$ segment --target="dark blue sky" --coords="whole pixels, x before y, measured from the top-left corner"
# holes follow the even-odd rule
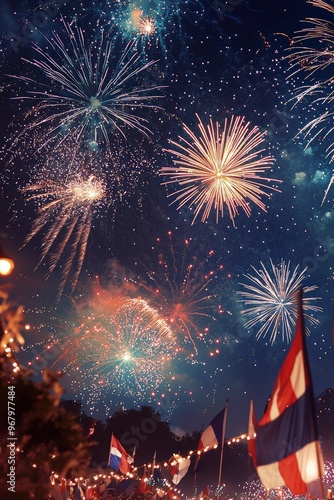
[[[88,310],[96,312],[96,283],[111,294],[120,293],[152,300],[143,287],[148,281],[148,272],[159,272],[159,257],[172,259],[171,240],[177,269],[195,261],[201,280],[211,265],[206,256],[213,250],[215,270],[224,265],[208,289],[213,296],[208,302],[211,318],[195,316],[193,333],[198,350],[197,356],[191,357],[192,344],[177,332],[182,351],[174,359],[153,399],[148,397],[154,388],[146,387],[143,402],[160,408],[173,427],[188,431],[204,427],[229,399],[228,436],[246,432],[249,398],[254,396],[256,413],[261,414],[288,346],[279,339],[271,346],[268,338],[256,340],[256,329],[246,332],[238,294],[245,275],[260,267],[260,261],[268,268],[271,259],[277,266],[282,259],[307,270],[305,284],[319,286],[315,293],[324,312],[316,314],[319,324],[310,327],[311,333],[307,341],[316,395],[334,384],[332,339],[333,317],[333,190],[320,205],[332,171],[326,155],[326,144],[318,141],[305,151],[306,140],[294,137],[316,110],[302,106],[292,109],[291,98],[294,85],[303,83],[302,77],[286,80],[288,63],[285,58],[291,37],[302,19],[315,14],[306,2],[233,1],[223,18],[214,1],[164,2],[136,2],[149,13],[157,15],[157,32],[151,41],[140,39],[143,58],[160,60],[152,77],[165,87],[161,115],[148,111],[154,132],[150,142],[141,141],[132,130],[122,147],[121,161],[125,164],[122,180],[122,197],[113,190],[113,201],[95,217],[80,278],[72,296],[67,288],[58,302],[59,268],[46,281],[47,262],[34,271],[40,255],[41,234],[20,250],[34,218],[36,207],[23,201],[19,190],[40,172],[45,176],[52,161],[52,149],[35,153],[32,134],[18,145],[19,154],[11,158],[7,151],[12,140],[25,125],[25,115],[34,103],[13,101],[10,97],[26,95],[29,86],[6,75],[34,77],[32,67],[21,59],[36,57],[30,46],[31,40],[47,51],[49,46],[43,35],[50,38],[52,30],[63,35],[61,15],[69,22],[74,18],[93,38],[99,24],[109,28],[117,52],[134,36],[126,27],[124,11],[105,2],[69,2],[46,13],[42,8],[27,2],[1,2],[2,60],[2,106],[1,129],[3,137],[1,224],[6,248],[15,257],[16,267],[10,280],[12,299],[26,306],[26,321],[33,326],[26,336],[27,351],[21,355],[25,362],[32,361],[37,369],[53,365],[58,355],[45,356],[39,366],[33,359],[46,347],[50,335],[58,335],[62,346],[69,340]],[[193,213],[185,206],[180,211],[166,196],[173,189],[162,186],[157,171],[171,159],[161,150],[182,134],[182,122],[196,130],[196,112],[203,121],[218,120],[238,113],[267,133],[264,148],[276,159],[269,177],[282,180],[281,193],[275,193],[266,201],[267,214],[253,206],[249,219],[240,211],[233,227],[227,215],[216,224],[214,213],[205,224],[198,219],[192,226]],[[94,414],[103,419],[106,405],[113,411],[122,402],[132,405],[125,383],[121,395],[115,393],[105,380],[92,402],[90,379],[83,366],[79,377],[75,378],[70,368],[77,359],[67,359],[67,373],[63,380],[69,397],[77,397],[94,406]],[[143,148],[147,163],[132,164],[132,151]],[[205,342],[198,339],[197,333],[208,326],[209,332]],[[110,313],[107,306],[98,319],[102,323]],[[184,253],[184,239],[190,240],[190,250]],[[211,355],[217,344],[220,352]],[[65,368],[61,361],[55,368]]]

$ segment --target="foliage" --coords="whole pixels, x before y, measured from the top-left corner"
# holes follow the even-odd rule
[[[11,402],[10,408],[14,413],[16,446],[15,459],[15,498],[45,498],[51,484],[49,478],[53,471],[63,477],[69,478],[84,474],[88,466],[90,458],[89,445],[85,440],[82,428],[74,416],[59,407],[60,399],[63,393],[62,387],[59,381],[60,376],[47,370],[44,371],[42,381],[36,383],[27,369],[20,367],[15,358],[14,351],[23,341],[20,331],[23,319],[23,312],[21,307],[16,309],[7,302],[7,297],[3,294],[0,306],[0,333],[1,337],[0,366],[1,371],[0,382],[0,400]],[[2,452],[0,462],[0,491],[8,491],[7,477],[9,449],[7,445],[9,432],[7,420],[7,411],[2,411],[0,419],[0,440]],[[9,387],[13,388],[10,393],[15,395],[9,398]]]

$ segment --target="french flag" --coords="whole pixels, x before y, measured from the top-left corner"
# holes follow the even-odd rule
[[[202,434],[200,440],[198,447],[198,454],[200,454],[204,451],[210,450],[214,448],[217,448],[219,443],[222,443],[225,437],[226,418],[227,412],[227,404],[224,409],[218,414],[214,418],[209,425]]]
[[[113,469],[120,472],[124,475],[130,472],[130,466],[133,461],[133,457],[128,454],[119,441],[112,435],[111,438],[109,457],[108,466]]]
[[[307,493],[307,484],[321,477],[325,473],[319,444],[311,376],[307,355],[302,304],[302,290],[298,297],[298,317],[295,336],[282,366],[277,377],[272,394],[263,416],[255,426],[256,435],[254,464],[261,481],[266,489],[270,489],[286,485],[295,496]]]

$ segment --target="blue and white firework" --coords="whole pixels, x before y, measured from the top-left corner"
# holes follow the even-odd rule
[[[281,333],[283,341],[289,342],[292,337],[292,329],[295,327],[297,318],[297,296],[302,283],[306,276],[307,268],[299,271],[299,264],[292,271],[290,268],[290,262],[287,263],[282,259],[278,267],[270,259],[271,270],[267,269],[262,262],[260,271],[251,266],[255,274],[245,274],[244,277],[248,278],[248,283],[241,283],[245,290],[236,292],[243,297],[240,301],[246,308],[241,312],[247,319],[245,328],[259,327],[256,338],[265,337],[270,333],[270,340],[272,344],[276,341],[278,334]],[[318,319],[313,316],[313,313],[321,312],[322,308],[314,304],[319,298],[305,295],[319,287],[314,285],[304,287],[303,307],[305,312],[304,317],[309,323],[314,325],[319,323]],[[305,329],[309,334],[309,329]]]
[[[24,123],[24,133],[38,131],[37,151],[49,145],[58,149],[65,141],[70,139],[95,149],[102,144],[109,146],[109,136],[116,131],[126,137],[126,129],[132,128],[145,135],[151,134],[149,118],[138,114],[145,108],[156,108],[155,99],[163,96],[158,92],[162,86],[150,86],[144,73],[155,65],[157,61],[143,62],[135,41],[130,41],[125,47],[122,54],[118,57],[116,44],[102,28],[95,39],[88,41],[85,37],[85,31],[76,24],[67,23],[63,20],[65,31],[64,38],[54,31],[50,38],[46,38],[47,44],[46,49],[33,42],[35,57],[31,59],[23,59],[39,76],[12,76],[29,87],[26,96],[18,96],[14,99],[33,101],[33,107],[28,114],[28,123]]]

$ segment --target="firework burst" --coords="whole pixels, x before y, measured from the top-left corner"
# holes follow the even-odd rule
[[[317,18],[308,18],[304,21],[308,26],[296,32],[288,57],[290,69],[290,79],[297,74],[301,73],[305,74],[308,84],[297,88],[294,92],[294,106],[306,101],[317,111],[317,115],[303,126],[296,136],[303,136],[307,139],[306,147],[308,147],[317,139],[329,141],[327,149],[327,156],[332,163],[334,159],[334,143],[333,134],[334,128],[332,124],[334,113],[331,109],[334,96],[333,86],[334,40],[334,26],[333,22]],[[309,3],[315,7],[318,7],[334,15],[334,6],[323,0],[310,0]],[[326,198],[334,178],[333,174],[325,192],[323,203]],[[318,46],[313,46],[315,41]]]
[[[260,195],[270,196],[262,188],[278,190],[272,187],[265,186],[261,181],[271,181],[259,175],[269,169],[273,163],[274,158],[270,156],[260,157],[264,149],[259,150],[258,146],[264,142],[264,133],[259,132],[257,127],[250,128],[250,123],[244,123],[244,118],[232,116],[231,120],[225,119],[222,131],[218,122],[214,124],[212,119],[206,129],[197,114],[198,124],[201,135],[198,137],[184,124],[184,130],[192,142],[180,137],[181,143],[170,141],[178,150],[171,149],[165,150],[178,158],[174,161],[175,167],[162,167],[160,174],[171,178],[163,184],[178,183],[182,188],[168,196],[177,196],[173,203],[178,202],[178,209],[184,205],[195,206],[193,223],[202,210],[202,222],[208,219],[211,211],[215,210],[217,223],[219,215],[223,216],[225,204],[230,218],[235,226],[234,220],[240,206],[249,217],[251,212],[247,199],[254,203],[265,212],[267,208],[261,200]]]
[[[155,34],[156,29],[155,25],[154,18],[146,17],[142,17],[139,22],[138,26],[140,34],[144,36],[150,36]]]
[[[153,390],[157,391],[170,375],[171,364],[177,350],[176,338],[172,330],[155,309],[150,306],[145,300],[110,294],[107,301],[105,293],[102,302],[97,295],[94,300],[81,305],[77,310],[76,326],[67,326],[65,330],[52,334],[44,344],[44,350],[38,357],[42,359],[44,351],[49,352],[48,359],[53,359],[51,369],[59,367],[70,376],[73,387],[92,407],[108,393],[122,398],[123,404],[126,398],[133,404],[141,405],[143,401],[149,399]]]
[[[39,207],[37,216],[33,223],[32,228],[25,241],[24,246],[40,232],[44,232],[43,236],[42,251],[38,266],[42,263],[50,251],[54,249],[48,270],[47,277],[49,277],[59,262],[66,249],[70,250],[62,268],[62,274],[59,292],[60,296],[69,277],[72,266],[75,265],[75,270],[72,279],[72,292],[75,287],[83,264],[94,215],[99,208],[106,202],[106,187],[104,181],[84,172],[81,172],[53,179],[49,177],[38,183],[28,185],[22,189],[28,201],[34,201]]]
[[[117,311],[112,317],[108,318],[103,315],[99,318],[89,318],[88,325],[85,326],[85,332],[90,337],[91,326],[93,326],[93,341],[99,339],[101,344],[109,351],[101,358],[101,353],[90,353],[88,363],[93,362],[92,372],[97,372],[98,376],[107,373],[110,377],[121,380],[125,377],[133,379],[137,388],[147,384],[147,378],[155,378],[157,386],[161,383],[165,363],[171,360],[175,351],[175,337],[171,329],[154,308],[148,305],[147,301],[140,299],[129,299]],[[107,325],[99,324],[104,321]],[[114,365],[111,371],[110,364]],[[129,362],[129,367],[124,365]]]
[[[300,272],[298,264],[294,270],[290,270],[290,262],[286,263],[282,258],[280,265],[276,267],[271,260],[271,271],[266,269],[265,265],[261,262],[262,269],[256,270],[252,265],[255,275],[248,274],[244,275],[251,283],[241,283],[245,290],[236,292],[243,297],[240,301],[247,307],[241,313],[247,318],[249,318],[245,324],[246,329],[261,325],[256,335],[257,339],[270,333],[270,340],[273,345],[279,333],[281,333],[283,341],[289,342],[292,337],[292,329],[296,326],[297,312],[297,298],[298,292],[306,275],[307,267]],[[321,312],[322,308],[313,304],[319,297],[305,297],[306,294],[313,291],[318,287],[314,285],[304,287],[303,308],[305,312],[305,319],[314,325],[320,322],[311,315],[306,312]],[[309,329],[305,330],[309,333]]]
[[[84,31],[76,25],[73,29],[70,24],[63,21],[67,38],[63,40],[55,31],[51,38],[47,40],[49,47],[47,51],[35,43],[33,49],[38,57],[23,60],[42,76],[41,81],[25,76],[12,76],[31,87],[27,96],[15,98],[21,100],[31,100],[35,103],[32,115],[33,119],[25,127],[25,132],[37,130],[40,132],[39,149],[51,144],[59,148],[63,142],[69,139],[78,143],[83,141],[94,149],[101,143],[109,145],[109,134],[116,130],[125,136],[123,126],[133,128],[146,135],[150,134],[149,124],[147,119],[135,112],[144,108],[157,108],[149,101],[162,96],[151,94],[162,87],[147,87],[143,79],[145,71],[153,66],[157,61],[142,64],[140,55],[136,50],[135,42],[129,42],[116,65],[114,61],[113,44],[107,39],[105,33],[101,30],[100,39],[89,44],[85,39]]]
[[[121,137],[112,142],[112,151],[83,149],[78,150],[73,160],[74,145],[68,144],[59,151],[50,153],[44,162],[42,158],[30,168],[31,182],[27,185],[22,182],[21,189],[27,202],[34,204],[37,210],[30,232],[25,241],[25,245],[39,235],[43,235],[40,262],[49,266],[46,276],[49,277],[57,267],[62,269],[62,274],[60,279],[59,296],[63,293],[66,282],[71,282],[72,291],[76,286],[86,251],[89,234],[96,221],[100,221],[99,228],[103,229],[105,238],[110,234],[119,209],[125,206],[140,206],[145,188],[149,178],[157,168],[155,160],[150,156],[155,154],[155,150],[142,146],[129,148],[126,140]],[[102,224],[107,217],[110,224]],[[71,268],[77,270],[70,274]]]
[[[155,244],[150,268],[145,268],[146,280],[142,275],[138,281],[138,292],[144,295],[149,302],[172,328],[186,339],[190,341],[197,354],[196,338],[204,340],[209,331],[208,322],[216,320],[214,312],[222,312],[218,303],[217,291],[218,276],[222,274],[224,266],[215,262],[213,250],[209,252],[202,260],[191,253],[191,241],[186,239],[176,248],[172,238],[172,232],[168,232],[168,246],[163,239],[157,238]],[[216,307],[213,299],[217,299]]]
[[[129,14],[130,22],[134,30],[141,35],[146,36],[150,36],[155,34],[156,28],[155,21],[153,17],[146,16],[143,14],[143,10],[137,7],[131,9],[130,6]]]

